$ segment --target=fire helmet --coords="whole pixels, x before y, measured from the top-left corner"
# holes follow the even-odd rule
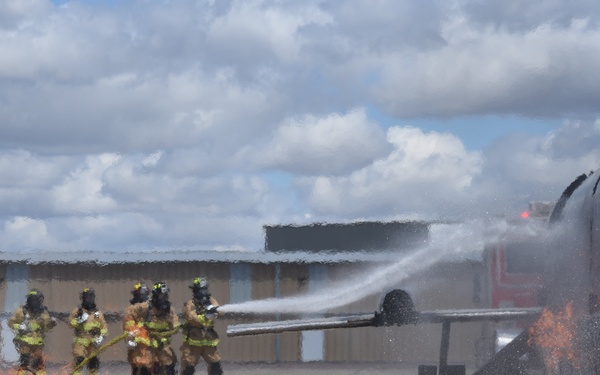
[[[80,295],[80,299],[83,301],[87,299],[90,300],[94,300],[95,298],[95,293],[94,289],[90,288],[84,288]]]
[[[202,289],[208,289],[208,283],[206,277],[198,277],[194,279],[192,285],[188,286],[193,290]]]
[[[42,301],[44,300],[44,295],[39,290],[35,289],[31,289],[27,294],[27,301],[33,300]]]
[[[133,289],[131,292],[133,295],[135,297],[145,301],[148,297],[150,292],[146,284],[145,283],[140,281],[135,284]]]
[[[36,289],[32,289],[27,293],[26,302],[26,306],[33,311],[41,311],[43,308],[44,295],[38,290]]]
[[[166,283],[162,281],[161,281],[154,283],[152,292],[153,296],[164,294],[168,294],[169,293],[169,289]]]
[[[211,293],[208,290],[208,283],[206,277],[198,277],[193,280],[192,286],[191,284],[190,287],[192,290],[193,296],[196,301],[206,301],[210,300]]]
[[[85,287],[87,288],[84,288],[80,295],[81,302],[82,300],[81,306],[86,309],[92,310],[96,309],[95,297],[95,293],[94,289]]]

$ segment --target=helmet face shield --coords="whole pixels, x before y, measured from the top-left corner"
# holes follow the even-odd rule
[[[168,294],[169,290],[166,285],[162,284],[160,288],[160,292],[163,294]]]
[[[210,298],[211,295],[208,289],[203,288],[193,289],[193,297],[198,300],[207,299],[205,298]]]

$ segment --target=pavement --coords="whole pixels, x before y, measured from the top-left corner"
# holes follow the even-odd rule
[[[224,375],[338,375],[417,375],[419,367],[394,363],[366,362],[337,362],[333,363],[329,362],[287,363],[249,363],[245,364],[223,362]],[[102,364],[99,375],[130,375],[130,367],[125,363]],[[48,364],[47,371],[47,375],[70,375],[70,367],[67,365],[58,365]],[[199,364],[196,368],[196,375],[203,375],[207,373],[206,368],[204,364]],[[472,370],[467,369],[467,374],[472,374]]]

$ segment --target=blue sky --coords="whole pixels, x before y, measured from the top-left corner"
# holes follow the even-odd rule
[[[518,214],[533,200],[554,200],[579,173],[597,169],[600,164],[599,86],[600,6],[591,0],[568,5],[548,0],[530,3],[513,0],[492,5],[472,0],[439,1],[384,1],[375,3],[324,1],[285,2],[265,0],[202,2],[130,1],[7,0],[0,5],[0,225],[0,250],[96,250],[127,251],[173,249],[261,249],[264,224],[356,221],[360,220],[453,219]]]
[[[450,132],[460,138],[466,148],[470,150],[481,150],[489,146],[498,139],[508,134],[522,133],[532,136],[543,136],[560,127],[562,121],[558,119],[545,119],[521,117],[509,115],[505,116],[491,115],[455,117],[445,119],[429,118],[408,119],[403,121],[393,117],[387,116],[375,108],[369,108],[369,117],[375,120],[385,127],[400,125],[414,126],[429,132]]]

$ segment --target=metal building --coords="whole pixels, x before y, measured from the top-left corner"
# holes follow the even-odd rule
[[[95,288],[99,309],[117,314],[127,307],[133,285],[137,280],[167,282],[171,291],[171,301],[178,312],[191,295],[189,285],[195,276],[207,276],[212,294],[222,305],[269,298],[282,298],[335,287],[340,282],[353,282],[359,289],[371,270],[398,262],[407,245],[426,240],[426,225],[412,225],[403,247],[396,236],[389,237],[392,248],[362,250],[341,247],[343,251],[324,251],[315,244],[313,249],[289,249],[284,245],[275,246],[268,240],[278,238],[278,228],[267,227],[266,250],[258,252],[211,251],[187,251],[132,253],[57,252],[35,253],[0,253],[0,310],[4,311],[1,331],[3,360],[9,363],[16,360],[11,331],[7,328],[6,317],[23,303],[28,289],[37,288],[45,294],[48,308],[57,313],[68,313],[80,303],[79,294],[85,286]],[[237,317],[218,321],[216,329],[221,335],[220,350],[225,362],[328,361],[371,361],[402,362],[406,364],[436,363],[438,356],[441,327],[433,325],[369,328],[286,333],[251,337],[226,337],[225,331],[228,324],[249,322],[251,318]],[[482,264],[474,261],[439,265],[404,282],[420,309],[481,307],[484,302],[479,298]],[[452,328],[450,362],[473,364],[482,330],[481,323],[464,323]],[[72,332],[64,321],[48,335],[47,348],[48,362],[67,363],[72,360],[70,352]],[[372,312],[376,310],[385,291],[375,288],[372,294],[330,313]],[[102,361],[125,361],[126,343],[119,343],[102,354]],[[122,334],[121,321],[109,322],[109,339]],[[182,340],[181,334],[175,336],[173,345],[177,353]],[[300,228],[301,237],[310,236],[310,229]],[[288,227],[279,227],[293,237]],[[275,319],[275,313],[267,319]]]

